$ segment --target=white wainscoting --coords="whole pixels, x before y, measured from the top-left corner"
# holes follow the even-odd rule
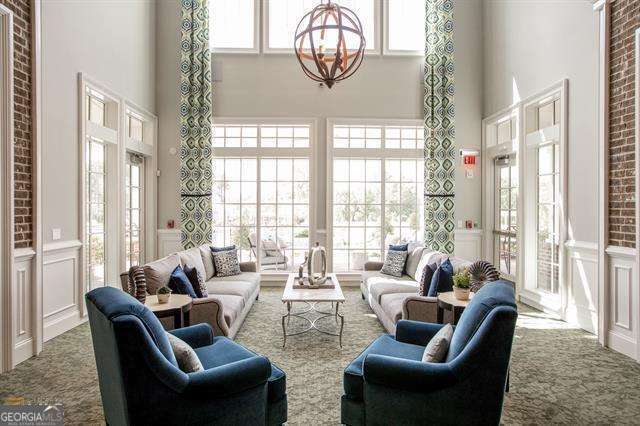
[[[483,231],[480,229],[457,229],[454,234],[455,250],[455,256],[466,260],[473,261],[478,260],[482,258],[483,236]]]
[[[631,248],[609,246],[605,251],[608,259],[609,283],[609,312],[607,324],[607,346],[628,356],[640,361],[638,343],[638,329],[640,320],[639,291],[639,279],[636,261],[636,250]]]
[[[81,282],[80,250],[83,244],[75,239],[70,241],[58,242],[44,245],[43,276],[43,337],[45,342],[77,326],[86,321],[84,306],[84,293]]]
[[[12,301],[14,344],[12,362],[14,366],[34,355],[35,355],[34,340],[34,317],[33,294],[33,278],[35,251],[31,248],[14,249],[13,292],[13,301]]]
[[[598,243],[570,240],[565,243],[567,280],[569,284],[568,299],[565,315],[566,321],[579,325],[583,330],[596,334],[598,326]]]
[[[178,229],[157,229],[157,252],[158,258],[164,257],[172,253],[182,250],[181,239],[181,231]]]

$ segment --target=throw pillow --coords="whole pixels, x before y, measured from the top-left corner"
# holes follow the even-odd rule
[[[408,251],[408,249],[409,243],[404,243],[406,244],[389,245],[389,250],[400,251]]]
[[[126,290],[134,297],[142,303],[144,303],[146,299],[147,290],[146,283],[146,279],[144,269],[142,266],[132,266],[128,273],[128,282],[130,288]]]
[[[382,268],[381,273],[392,276],[397,277],[401,277],[403,272],[407,256],[407,251],[401,251],[389,250],[386,257]]]
[[[434,335],[427,345],[423,353],[422,360],[423,362],[438,363],[442,362],[446,357],[453,334],[454,330],[451,324],[446,324]]]
[[[431,282],[434,274],[437,269],[437,263],[431,263],[424,267],[420,283],[419,292],[419,296],[428,296],[431,285]]]
[[[234,245],[230,245],[232,246],[220,247],[213,247],[212,245],[211,249],[212,253],[218,252],[222,252],[236,249],[236,246]]]
[[[437,296],[438,293],[452,291],[453,289],[453,267],[449,259],[445,259],[435,271],[433,275],[427,296],[433,297]]]
[[[176,267],[180,265],[180,259],[178,255],[174,253],[166,257],[144,265],[144,269],[146,278],[147,292],[150,294],[156,294],[157,290],[162,287],[168,285],[171,273],[173,272]]]
[[[193,298],[198,298],[191,283],[185,274],[181,266],[178,265],[171,274],[168,286],[174,293],[179,294],[184,294],[188,295]]]
[[[212,252],[210,246],[205,244],[200,246],[199,248],[205,270],[205,280],[209,280],[211,278],[215,275],[215,270],[213,262]]]
[[[213,252],[214,263],[216,272],[216,276],[223,277],[229,276],[240,275],[241,273],[238,258],[237,251],[233,245],[233,249],[225,251],[217,251]]]
[[[190,373],[204,371],[204,368],[196,353],[190,345],[172,334],[167,332],[167,336],[180,370],[186,373]]]
[[[197,297],[200,298],[204,298],[208,297],[208,292],[206,284],[204,278],[200,272],[197,268],[190,265],[185,265],[184,272],[191,284]]]

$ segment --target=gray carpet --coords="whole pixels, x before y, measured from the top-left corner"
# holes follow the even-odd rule
[[[502,422],[508,424],[637,424],[640,418],[640,365],[624,356],[600,347],[594,336],[551,319],[536,311],[522,308],[516,333],[511,372],[511,391],[506,398]],[[287,372],[290,425],[338,424],[342,374],[342,370],[366,345],[384,331],[355,288],[346,290],[344,347],[339,349],[337,338],[316,333],[290,337],[286,349],[282,349],[282,332],[279,319],[282,307],[280,300],[281,290],[264,288],[237,338],[239,342],[267,356]],[[13,371],[0,375],[0,401],[13,396],[46,402],[64,402],[67,424],[104,424],[88,325],[85,324],[46,343],[42,354],[21,364]]]

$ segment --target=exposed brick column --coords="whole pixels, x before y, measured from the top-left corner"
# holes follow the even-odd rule
[[[29,0],[0,0],[0,3],[9,8],[14,14],[14,164],[15,203],[14,207],[15,221],[15,248],[28,247],[32,245],[32,127],[31,102],[32,97],[31,66],[31,13]]]
[[[609,140],[609,233],[610,245],[629,247],[634,247],[636,238],[635,207],[635,82],[635,31],[640,25],[640,0],[613,0],[611,4],[610,69]]]

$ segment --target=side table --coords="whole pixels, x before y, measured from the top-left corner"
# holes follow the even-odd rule
[[[168,302],[166,303],[159,303],[156,295],[147,296],[145,302],[145,306],[151,310],[158,318],[170,317],[174,317],[174,329],[185,327],[190,325],[190,311],[192,307],[192,299],[189,295],[176,294],[172,294]]]
[[[471,300],[462,301],[455,298],[453,291],[448,292],[443,292],[438,294],[437,299],[437,323],[443,324],[444,320],[444,311],[447,310],[452,312],[452,324],[456,325],[462,313]],[[473,297],[473,293],[471,293],[470,298]]]

